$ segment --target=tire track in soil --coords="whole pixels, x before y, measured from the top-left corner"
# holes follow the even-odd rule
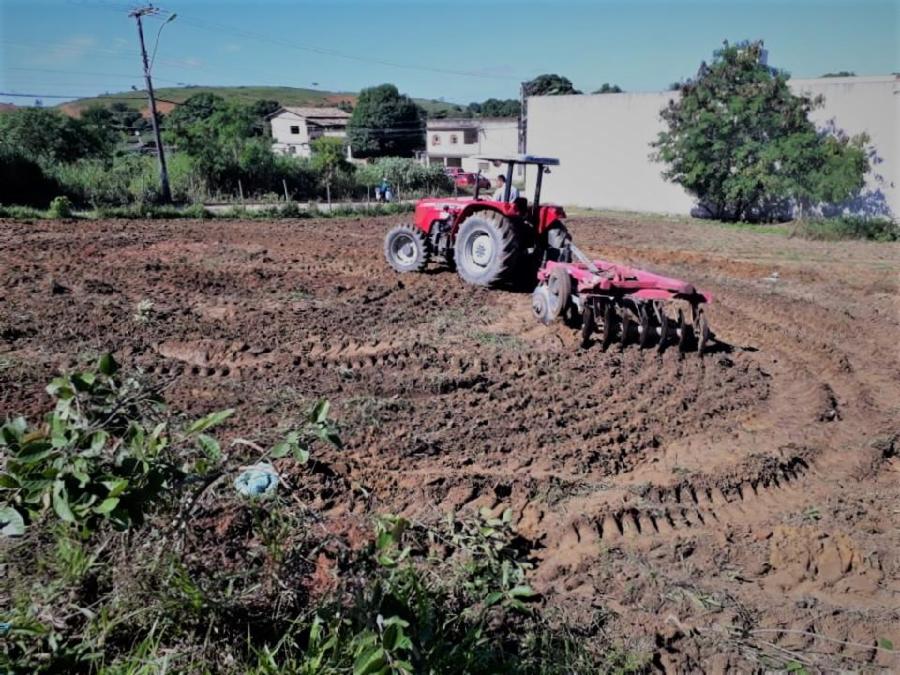
[[[710,311],[711,326],[737,348],[700,359],[664,352],[577,350],[575,332],[561,325],[545,327],[530,322],[527,295],[472,289],[447,272],[398,278],[379,261],[380,239],[390,220],[279,223],[217,224],[213,240],[207,223],[144,223],[138,233],[119,223],[72,230],[53,223],[16,236],[35,253],[30,259],[9,258],[2,280],[8,306],[0,346],[7,355],[45,354],[41,368],[51,368],[56,354],[73,354],[88,345],[115,348],[124,361],[159,379],[176,376],[171,403],[192,410],[235,405],[243,427],[276,428],[286,414],[319,397],[329,398],[344,425],[345,450],[320,449],[321,458],[349,484],[365,485],[371,498],[329,496],[329,507],[362,515],[389,510],[425,520],[453,511],[514,509],[516,527],[535,545],[534,585],[556,604],[576,612],[582,595],[607,597],[636,635],[661,630],[659,612],[645,613],[630,598],[634,561],[690,545],[707,578],[714,579],[718,555],[751,566],[762,555],[774,570],[760,573],[752,591],[724,580],[714,582],[775,625],[802,626],[801,611],[782,610],[785,568],[843,568],[834,558],[862,568],[862,525],[835,549],[817,543],[814,534],[772,529],[792,514],[816,506],[823,531],[841,530],[848,502],[869,490],[895,498],[884,478],[896,472],[895,460],[873,455],[869,444],[877,435],[900,431],[900,368],[890,368],[890,318],[861,302],[850,315],[832,311],[856,287],[847,286],[821,303],[825,273],[784,273],[785,285],[777,294],[751,279],[768,266],[721,264],[707,253],[672,259],[692,267],[687,277],[717,293]],[[846,597],[828,590],[851,571],[790,581],[787,593],[817,593],[840,607]],[[657,268],[671,258],[664,239],[650,237],[644,249],[616,249],[637,263],[648,254]],[[867,538],[882,553],[873,597],[884,604],[884,586],[900,567],[885,551],[883,539]],[[575,226],[582,249],[602,251],[609,228],[597,220]],[[873,623],[864,617],[833,628],[835,635],[873,636]],[[19,322],[9,316],[34,317],[36,308],[53,313],[64,332],[37,321]],[[144,297],[154,301],[150,322],[134,322],[133,307]],[[771,557],[764,536],[772,531],[793,557]],[[54,297],[43,288],[50,275],[73,291]],[[682,584],[671,565],[651,568],[658,577]],[[0,256],[12,256],[17,247],[0,246]],[[879,351],[886,356],[883,368],[872,359]],[[79,259],[65,258],[72,249],[84,252]],[[670,611],[691,612],[666,600]],[[0,243],[10,228],[0,221]],[[641,576],[638,590],[654,587]],[[347,237],[331,237],[337,225]]]

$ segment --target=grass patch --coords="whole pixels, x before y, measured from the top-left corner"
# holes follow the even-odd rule
[[[520,350],[524,348],[525,344],[523,340],[517,336],[504,333],[497,333],[482,331],[477,331],[472,334],[473,339],[480,344],[487,346],[503,349]]]
[[[833,218],[796,221],[790,229],[790,235],[806,239],[821,241],[864,240],[882,242],[900,241],[900,228],[896,222],[881,218],[868,218],[848,216]]]

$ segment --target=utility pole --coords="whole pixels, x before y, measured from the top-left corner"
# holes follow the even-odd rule
[[[527,108],[526,83],[520,83],[520,111],[518,119],[518,153],[523,155],[527,153]],[[522,164],[519,168],[522,180],[527,180],[527,165]]]
[[[160,177],[161,197],[164,203],[171,203],[171,194],[165,155],[160,132],[158,116],[151,76],[151,64],[148,58],[145,46],[142,22],[142,17],[157,14],[159,10],[151,5],[130,11],[128,15],[136,20],[140,44],[145,82],[149,99],[150,114],[157,150]],[[174,15],[169,20],[170,22]]]
[[[527,144],[527,110],[526,83],[520,83],[520,110],[518,122],[518,152],[521,154],[526,154]]]

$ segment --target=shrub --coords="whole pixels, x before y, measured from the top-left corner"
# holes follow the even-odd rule
[[[0,141],[0,204],[11,205],[15,204],[45,208],[53,197],[64,191],[59,182],[51,175],[46,172],[39,163],[28,157],[7,147]]]
[[[897,223],[887,219],[879,218],[868,218],[853,216],[843,216],[834,218],[825,218],[797,221],[792,231],[793,235],[812,240],[832,241],[856,239],[887,242],[900,240],[900,228]]]
[[[48,213],[51,218],[62,219],[72,217],[72,204],[70,199],[65,196],[56,196],[51,202],[48,211]]]

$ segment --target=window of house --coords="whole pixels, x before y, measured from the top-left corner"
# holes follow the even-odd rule
[[[454,144],[454,145],[458,143],[458,137],[455,133],[450,136],[450,144]]]
[[[479,162],[478,165],[478,169],[484,173],[488,172],[490,168],[490,166],[488,162]]]
[[[464,129],[464,144],[472,144],[477,143],[477,129]]]
[[[440,137],[437,133],[432,136],[432,145],[439,145],[441,144]]]
[[[295,125],[291,125],[293,126],[290,126],[290,133],[293,135],[299,135],[300,131],[300,130],[299,126]]]

